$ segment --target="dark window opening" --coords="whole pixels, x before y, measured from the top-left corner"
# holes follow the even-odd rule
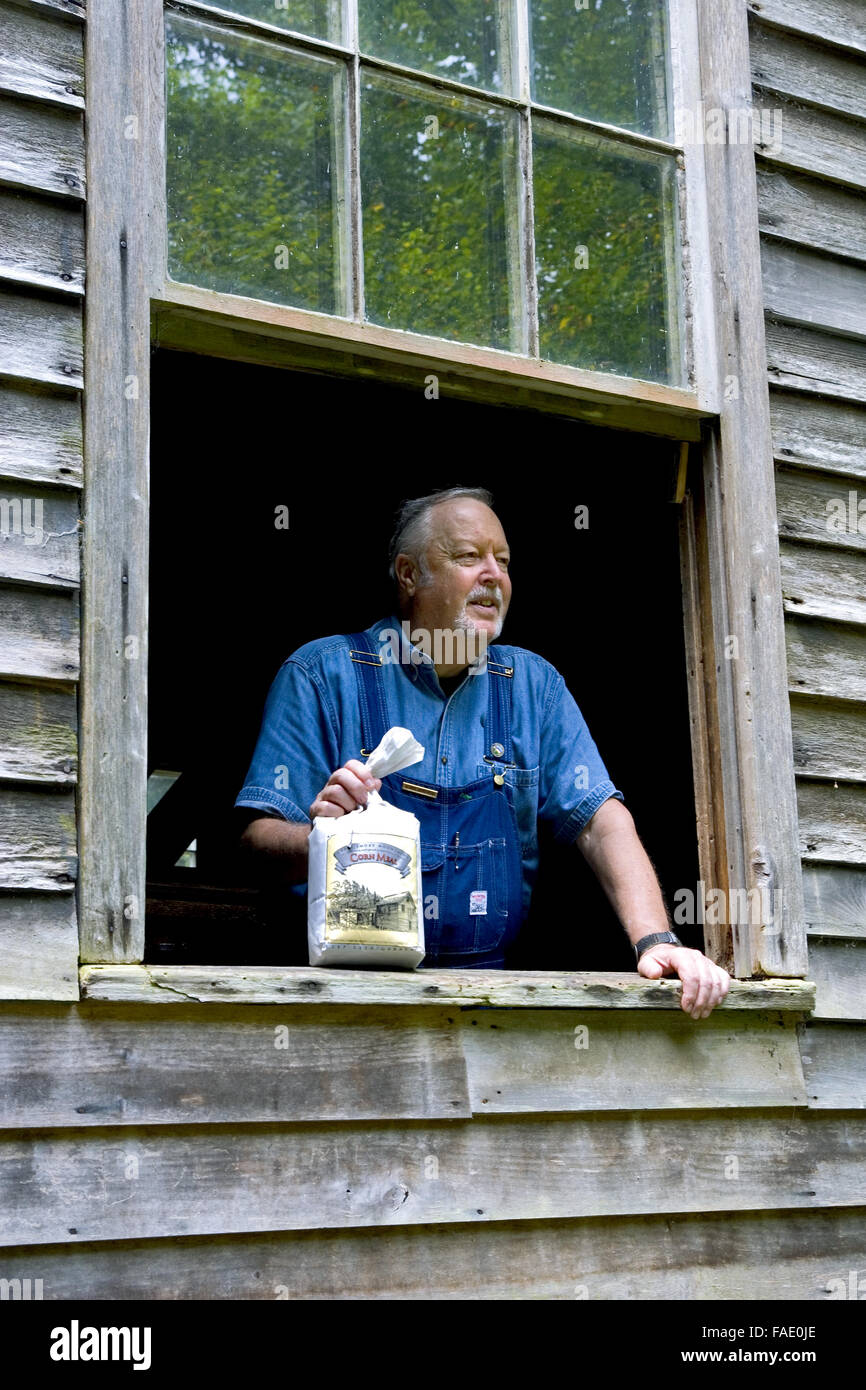
[[[678,507],[672,502],[679,448],[673,441],[595,427],[569,419],[439,396],[381,383],[261,367],[193,354],[155,350],[152,385],[146,957],[147,962],[256,965],[307,965],[305,903],[295,894],[260,891],[236,845],[243,821],[233,806],[253,752],[268,688],[282,661],[301,644],[332,632],[360,630],[393,610],[386,555],[395,509],[403,498],[458,484],[488,486],[511,548],[513,597],[500,641],[536,651],[560,669],[629,808],[672,908],[675,890],[696,887],[698,867],[679,562]],[[623,929],[578,848],[553,845],[542,826],[540,871],[531,912],[508,962],[516,969],[633,971],[634,956]],[[701,928],[676,928],[686,945],[703,947]],[[576,508],[588,508],[588,527],[576,527]]]

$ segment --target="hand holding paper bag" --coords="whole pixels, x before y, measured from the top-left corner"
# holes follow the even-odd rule
[[[308,813],[313,820],[319,815],[336,817],[367,805],[373,781],[423,758],[425,752],[409,731],[395,726],[384,737],[378,748],[370,754],[366,764],[357,759],[349,760],[332,774],[311,805]]]
[[[423,760],[425,750],[407,729],[395,726],[388,730],[377,747],[368,756],[365,768],[372,776],[381,778]]]

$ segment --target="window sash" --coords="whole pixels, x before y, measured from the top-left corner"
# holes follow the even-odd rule
[[[689,276],[675,248],[689,245],[697,256],[706,253],[706,216],[701,206],[703,181],[699,170],[701,150],[553,108],[530,98],[529,0],[513,0],[513,46],[518,95],[489,90],[361,52],[358,35],[358,0],[347,0],[345,43],[337,44],[236,14],[204,0],[164,0],[164,14],[215,24],[240,36],[264,39],[287,50],[344,59],[348,78],[348,120],[341,122],[345,135],[344,160],[349,172],[349,192],[336,233],[346,258],[345,275],[350,285],[348,314],[332,315],[342,322],[365,322],[364,259],[360,154],[362,79],[367,70],[410,81],[422,92],[447,93],[519,113],[519,204],[509,211],[511,342],[527,360],[539,361],[538,289],[536,276],[532,130],[533,116],[581,134],[615,142],[638,155],[647,150],[669,155],[675,163],[677,187],[672,225],[666,229],[666,314],[668,334],[668,380],[663,384],[693,392],[710,413],[717,409],[715,373],[710,358],[709,295]],[[674,113],[682,104],[696,106],[697,77],[691,43],[669,43],[669,106]],[[668,0],[668,28],[672,37],[692,21],[695,0]],[[172,286],[189,283],[169,278],[162,252],[158,296],[171,299]],[[660,206],[659,213],[667,216],[670,208]]]

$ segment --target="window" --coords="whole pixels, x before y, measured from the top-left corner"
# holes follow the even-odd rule
[[[90,95],[88,117],[88,276],[82,719],[80,949],[85,963],[143,961],[147,806],[147,544],[152,348],[386,385],[617,429],[627,448],[650,436],[691,448],[680,464],[685,644],[701,877],[726,889],[780,883],[786,890],[781,921],[708,937],[710,951],[741,975],[803,975],[806,957],[781,615],[752,150],[671,138],[703,110],[739,106],[749,75],[745,14],[688,0],[595,0],[584,8],[542,0],[426,8],[410,4],[243,1],[229,10],[191,0],[142,0],[128,11],[99,6],[87,23],[88,62],[107,76]],[[172,870],[200,873],[213,849],[173,814],[186,779],[168,741],[151,765],[167,789],[151,815],[172,830],[163,850]],[[226,518],[250,471],[246,453],[226,487]],[[322,423],[336,453],[347,438],[347,420],[331,414]],[[208,388],[180,406],[188,417],[221,404]],[[582,23],[582,43],[567,48],[563,36]],[[285,438],[292,439],[291,401],[285,402]],[[286,477],[305,461],[286,453]]]
[[[606,0],[590,7],[567,0],[462,0],[444,7],[410,0],[359,0],[357,7],[236,0],[221,13],[206,5],[165,6],[167,275],[171,281],[563,364],[681,387],[695,380],[683,335],[681,217],[685,188],[685,151],[672,142],[673,83],[666,0]]]
[[[513,594],[502,640],[537,652],[560,670],[635,821],[671,903],[676,889],[699,880],[680,571],[678,483],[680,445],[669,438],[622,434],[566,419],[469,401],[426,400],[423,391],[157,350],[152,361],[151,487],[148,690],[149,797],[145,961],[155,964],[307,965],[306,900],[296,891],[257,892],[258,869],[238,856],[239,814],[232,808],[249,766],[268,689],[284,659],[306,642],[337,631],[358,631],[395,610],[386,564],[393,515],[408,485],[416,496],[455,481],[488,485],[510,545]],[[541,866],[530,915],[510,956],[511,968],[630,971],[635,965],[629,942],[590,868],[574,845],[557,845],[543,821],[539,828]],[[321,449],[324,420],[349,419],[358,441],[379,439],[383,420],[392,439],[411,441],[411,473],[401,448],[358,449],[355,461],[344,470]],[[286,469],[292,455],[277,444],[286,421],[320,464]],[[698,924],[676,929],[687,945],[704,945]],[[363,554],[338,551],[363,526]],[[213,479],[233,478],[239,457],[246,461],[236,487],[213,486]],[[190,409],[188,403],[207,400],[210,409]],[[459,440],[459,465],[449,444]]]

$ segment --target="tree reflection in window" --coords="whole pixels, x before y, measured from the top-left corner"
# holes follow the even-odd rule
[[[410,0],[359,0],[359,49],[319,51],[322,36],[339,45],[346,30],[335,0],[272,10],[261,0],[236,0],[229,6],[244,17],[244,32],[166,12],[168,276],[177,281],[259,299],[592,369],[673,384],[683,382],[677,213],[679,173],[676,147],[667,145],[670,122],[665,0],[593,0],[585,7],[561,0],[463,0],[435,8]],[[515,17],[523,13],[525,91],[520,86]],[[310,35],[305,43],[262,29],[257,38],[255,20]],[[442,77],[475,90],[442,87]]]

